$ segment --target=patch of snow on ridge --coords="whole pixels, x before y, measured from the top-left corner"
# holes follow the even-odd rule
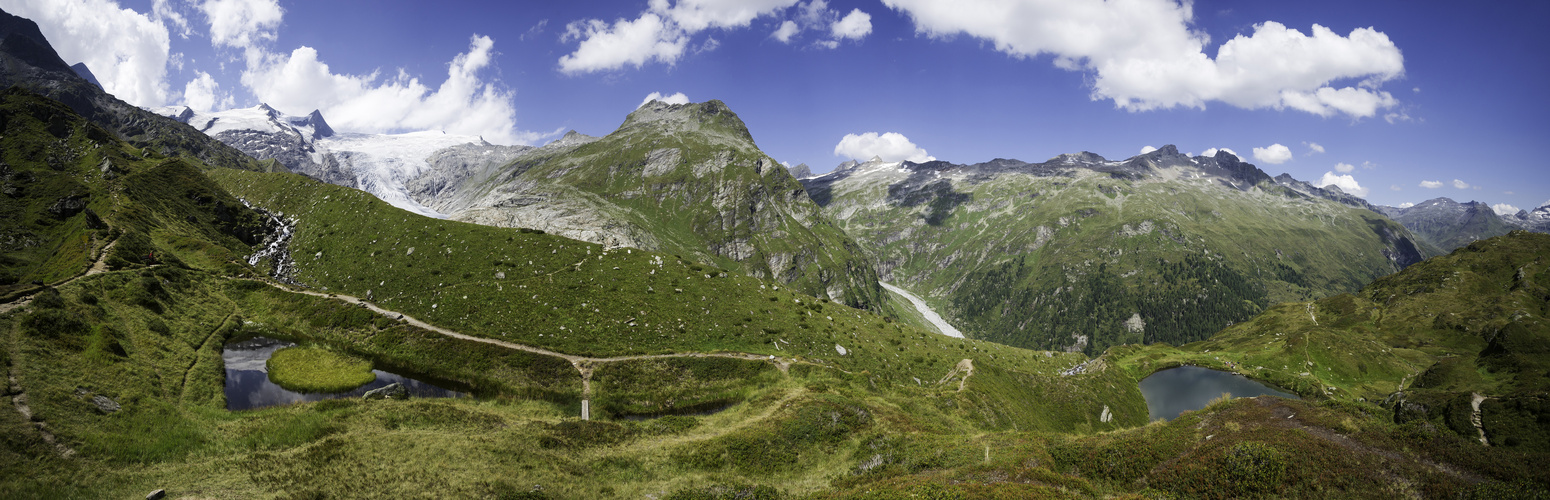
[[[443,218],[448,217],[415,201],[407,193],[404,183],[419,176],[429,168],[427,158],[437,151],[458,145],[483,142],[479,137],[448,134],[438,131],[426,131],[400,134],[340,134],[317,141],[318,146],[335,154],[342,163],[349,164],[355,175],[360,188],[397,207],[430,217]]]

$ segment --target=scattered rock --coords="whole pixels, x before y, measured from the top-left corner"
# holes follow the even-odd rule
[[[404,400],[409,398],[409,394],[402,384],[396,382],[387,386],[369,391],[364,394],[363,398],[367,400],[390,399],[395,399]]]
[[[158,500],[163,498],[167,495],[165,489],[158,489],[146,495],[146,500]]]
[[[96,395],[91,400],[92,404],[102,413],[106,414],[118,411],[121,409],[121,405],[112,400],[112,399],[102,395]]]
[[[85,209],[88,203],[85,200],[86,196],[71,195],[58,199],[46,210],[51,214],[60,219],[65,219],[73,216]]]

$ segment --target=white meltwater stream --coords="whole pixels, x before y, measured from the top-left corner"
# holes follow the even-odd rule
[[[922,315],[940,331],[944,335],[957,338],[964,338],[964,335],[958,330],[948,323],[938,314],[933,310],[920,298],[905,290],[887,283],[879,282],[881,286],[890,291],[901,295],[908,299]]]

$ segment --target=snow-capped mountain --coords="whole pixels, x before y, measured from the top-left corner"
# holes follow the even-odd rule
[[[1532,210],[1522,210],[1512,215],[1502,216],[1502,219],[1509,224],[1530,231],[1545,233],[1550,233],[1550,201],[1547,201],[1539,207]]]
[[[265,104],[253,107],[201,113],[186,107],[167,107],[152,109],[156,113],[181,121],[228,145],[261,160],[274,159],[291,171],[331,183],[364,190],[397,207],[431,217],[442,218],[447,216],[427,206],[429,200],[417,200],[406,187],[407,183],[431,170],[431,158],[441,151],[456,147],[469,147],[481,150],[480,160],[492,163],[505,163],[527,148],[495,146],[476,136],[448,134],[440,131],[429,131],[394,134],[336,133],[317,110],[305,116],[287,115]]]

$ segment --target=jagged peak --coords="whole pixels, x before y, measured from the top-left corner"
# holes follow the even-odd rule
[[[883,159],[879,156],[878,155],[874,155],[873,157],[869,159],[866,163],[882,163]]]
[[[296,125],[311,125],[313,128],[313,140],[334,136],[336,132],[329,126],[319,110],[316,109],[304,118],[296,119],[292,119],[292,123]]]
[[[1102,156],[1088,151],[1083,151],[1079,153],[1064,153],[1050,159],[1045,163],[1066,163],[1070,164],[1079,163],[1101,163],[1109,161]]]
[[[79,62],[71,66],[71,68],[77,75],[101,89],[102,85],[84,62]]]

